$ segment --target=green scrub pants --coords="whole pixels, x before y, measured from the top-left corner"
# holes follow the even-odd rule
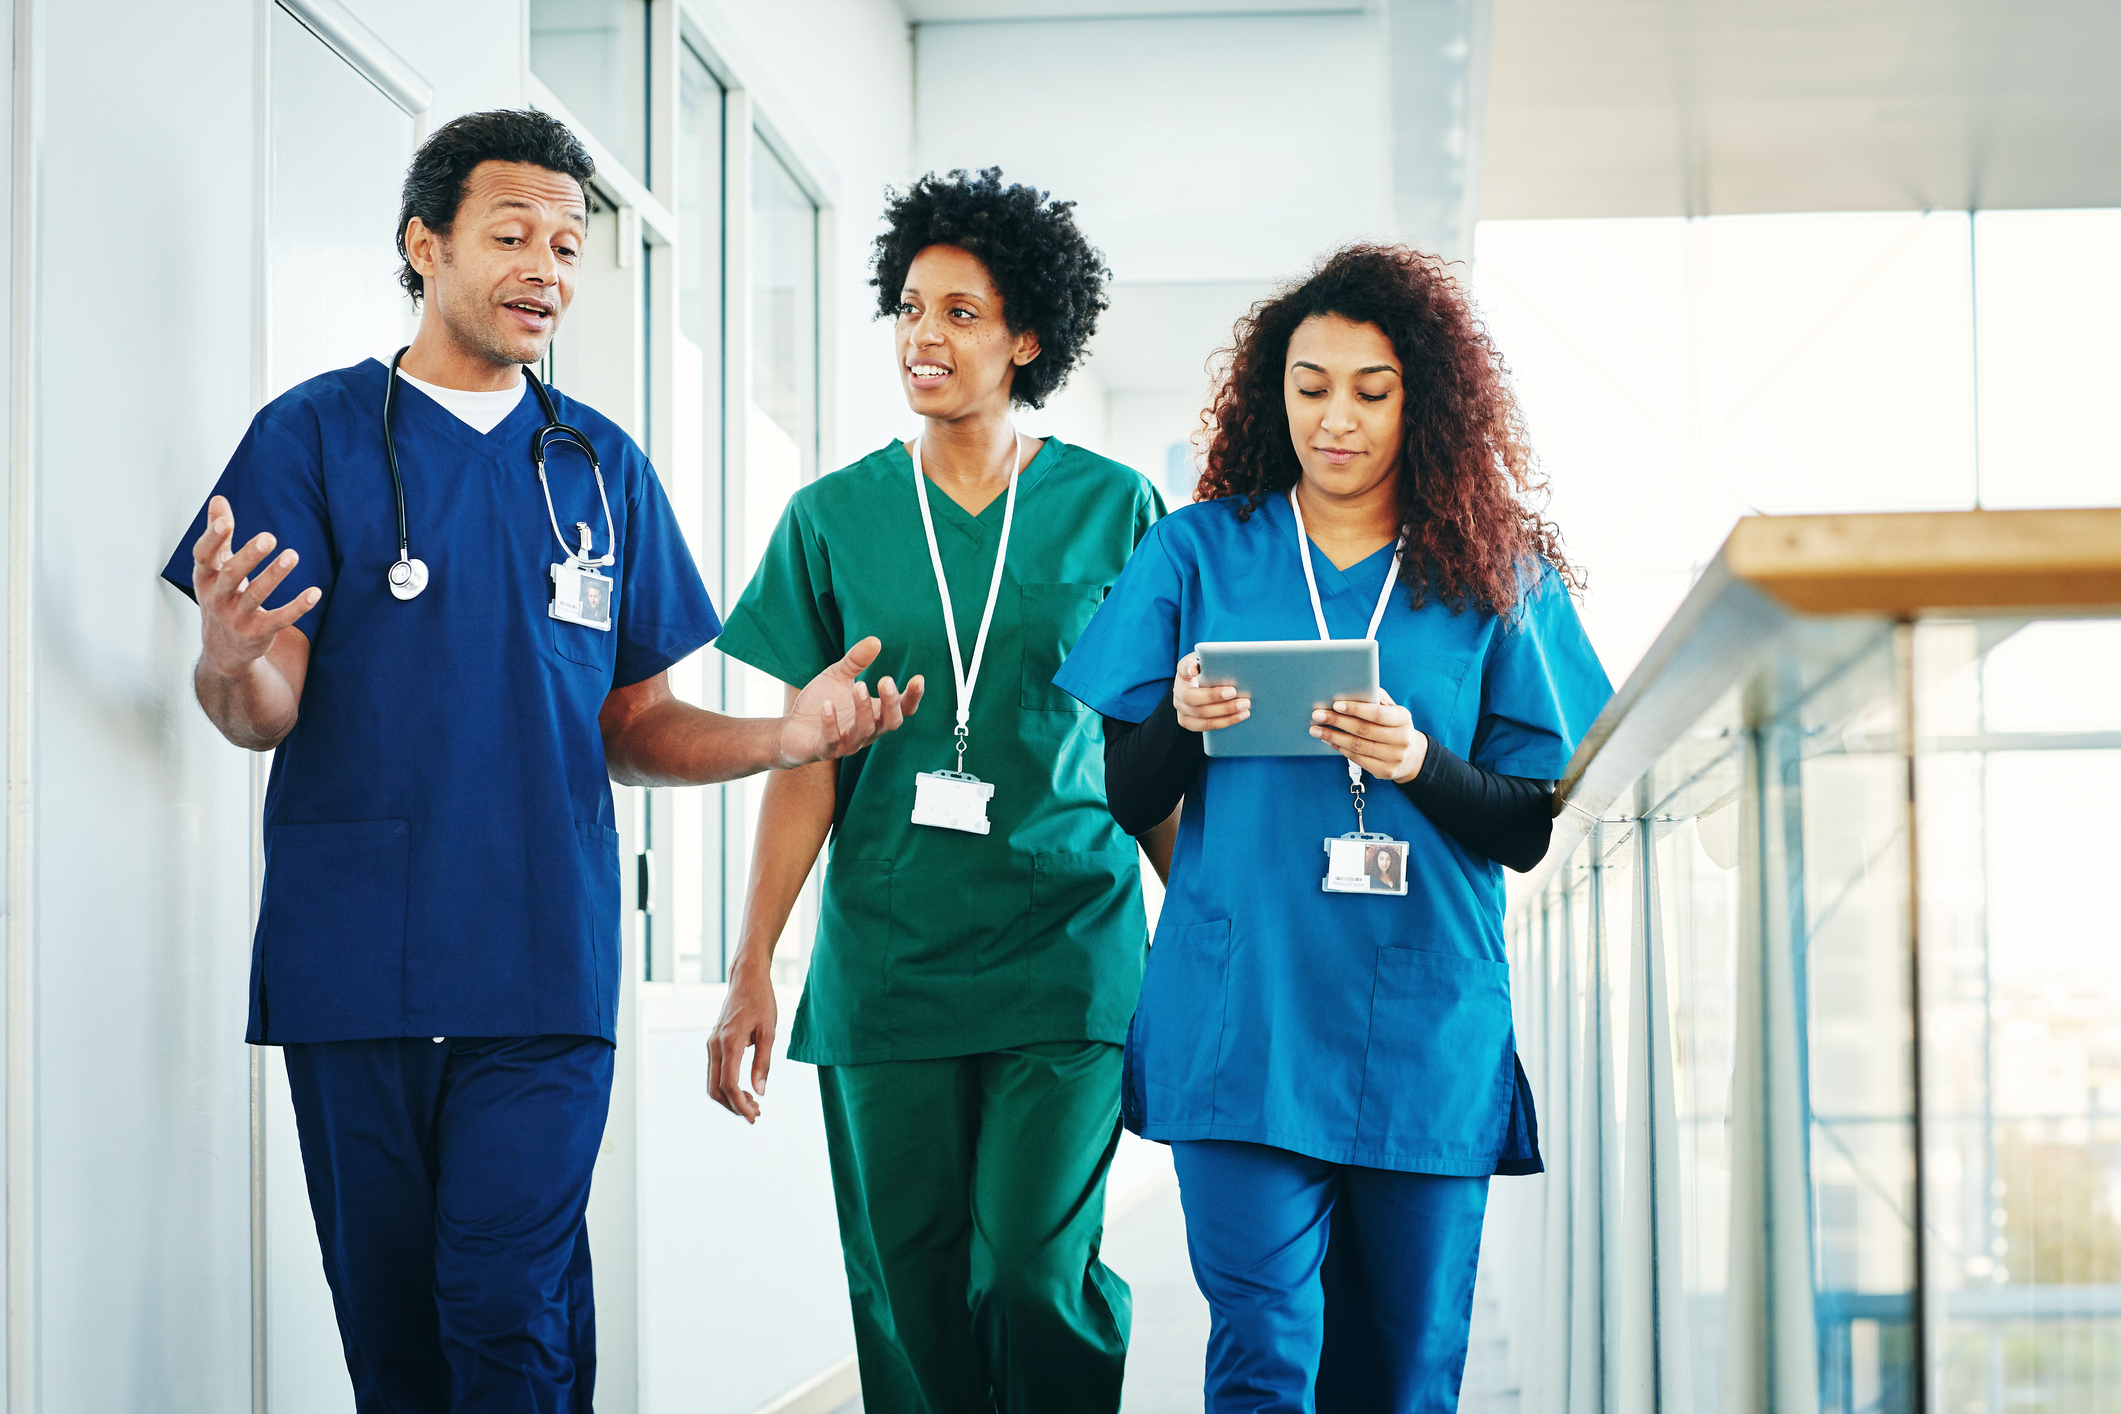
[[[1118,1142],[1119,1045],[1069,1041],[945,1059],[820,1067],[824,1114],[857,1342],[864,1406],[869,1414],[1109,1414],[1118,1411],[1131,1308],[1129,1287],[1099,1261],[1106,1175]]]

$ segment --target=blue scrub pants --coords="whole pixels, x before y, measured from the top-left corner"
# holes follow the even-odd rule
[[[286,1045],[284,1052],[313,1212],[360,1414],[590,1414],[595,1372],[593,1301],[585,1215],[593,1166],[608,1112],[614,1052],[600,1037],[544,1036],[521,1038],[386,1039]]]
[[[1207,1414],[1454,1414],[1458,1407],[1488,1179],[1417,1174],[1329,1163],[1270,1146],[1230,1141],[1173,1142],[1194,1275],[1212,1313],[1205,1386]]]

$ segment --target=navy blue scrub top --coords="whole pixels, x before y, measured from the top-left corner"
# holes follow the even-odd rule
[[[1368,781],[1366,827],[1409,843],[1406,896],[1324,894],[1325,840],[1355,829],[1345,760],[1339,756],[1206,759],[1185,798],[1172,870],[1129,1039],[1122,1108],[1129,1127],[1155,1141],[1215,1139],[1263,1143],[1332,1162],[1448,1176],[1539,1171],[1531,1098],[1516,1060],[1503,932],[1502,868],[1456,844],[1398,790]],[[1381,683],[1426,734],[1476,765],[1500,774],[1555,780],[1612,690],[1562,582],[1544,565],[1511,619],[1429,603],[1417,611],[1397,588],[1378,631]],[[1140,722],[1168,692],[1178,659],[1203,641],[1317,638],[1287,498],[1275,495],[1243,522],[1237,497],[1182,507],[1152,527],[1055,681],[1100,714]],[[1343,572],[1306,541],[1333,637],[1361,639],[1392,559],[1389,546]]]
[[[231,503],[238,547],[268,530],[301,561],[267,603],[276,607],[312,585],[324,595],[297,623],[312,645],[297,725],[275,751],[263,816],[266,873],[252,962],[248,1041],[267,1044],[415,1036],[593,1035],[613,1041],[620,972],[619,842],[597,714],[610,691],[651,678],[712,640],[720,624],[658,479],[642,451],[609,419],[554,390],[559,418],[587,434],[601,461],[618,545],[611,632],[549,618],[549,568],[561,558],[530,454],[543,414],[528,389],[509,417],[484,436],[402,380],[394,422],[413,554],[430,567],[427,591],[402,603],[389,594],[385,573],[397,557],[396,515],[380,426],[387,368],[372,360],[301,383],[260,411],[213,490]],[[546,463],[559,524],[590,523],[599,553],[607,548],[604,516],[586,457],[555,443]],[[187,596],[203,506],[162,573]]]

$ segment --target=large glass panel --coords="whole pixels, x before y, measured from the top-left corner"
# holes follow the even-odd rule
[[[2112,334],[2121,321],[2121,267],[2113,258],[2121,243],[2121,210],[1984,212],[1976,218],[1978,344],[1980,391],[1979,460],[1983,504],[1987,507],[2121,505],[2121,445],[2112,434],[2111,417],[2064,413],[2107,406],[2121,378],[2121,344]]]
[[[1942,1409],[1997,1414],[2016,1408],[2088,1412],[2121,1407],[2121,937],[2107,888],[2121,844],[2121,623],[1988,621],[1923,626],[1920,773],[1927,1113],[1925,1166],[1930,1220],[1930,1268],[1938,1311],[1932,1375]]]
[[[1917,1311],[1913,1241],[1915,1177],[1909,955],[1906,764],[1890,642],[1881,635],[1867,654],[1828,677],[1776,731],[1795,731],[1801,799],[1801,906],[1792,906],[1791,941],[1802,970],[1814,1280],[1820,1335],[1820,1405],[1829,1414],[1913,1409],[1912,1342]]]
[[[732,556],[732,591],[749,579],[789,499],[817,469],[816,207],[772,147],[753,132],[750,143],[748,399],[745,406],[742,502],[741,546]],[[775,979],[792,985],[806,974],[817,891],[812,887],[800,903],[775,955]],[[733,882],[745,878],[764,783],[755,778],[741,786],[727,859],[728,876]],[[784,687],[748,666],[739,672],[740,711],[756,714],[780,712]]]
[[[755,405],[799,455],[806,470],[814,450],[816,314],[816,207],[786,166],[763,140],[753,136],[751,288],[752,310],[752,395]]]
[[[667,266],[677,294],[677,322],[671,342],[671,445],[663,480],[694,557],[718,604],[727,604],[728,587],[722,582],[723,477],[719,449],[723,410],[719,376],[723,365],[721,280],[724,198],[722,175],[723,89],[699,56],[688,45],[680,51],[675,209],[680,238]],[[681,982],[721,980],[725,965],[725,867],[722,825],[727,787],[671,792],[667,835],[675,865],[671,891],[672,977]],[[712,708],[724,707],[723,658],[703,653],[672,671],[673,688],[687,700]]]
[[[696,347],[705,347],[708,341],[706,292],[711,261],[699,257],[718,254],[721,246],[724,89],[690,45],[682,51],[679,80],[679,138],[675,202],[687,258],[679,262],[679,332]]]
[[[649,172],[649,0],[530,0],[530,63],[533,73],[632,174],[645,181]]]
[[[1723,1406],[1723,1358],[1731,1233],[1731,1128],[1738,996],[1739,853],[1744,735],[1735,693],[1661,758],[1650,774],[1651,815],[1664,825],[1655,847],[1666,995],[1663,1014],[1671,1077],[1674,1168],[1669,1229],[1680,1243],[1677,1279],[1685,1298],[1661,1327],[1667,1349],[1685,1354],[1683,1365],[1695,1414],[1711,1414]]]

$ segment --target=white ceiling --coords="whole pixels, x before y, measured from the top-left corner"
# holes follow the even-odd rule
[[[1672,215],[1790,211],[2121,206],[2121,4],[2113,0],[1495,0],[1481,205],[1485,218]]]
[[[901,0],[909,19],[917,23],[1081,19],[1147,18],[1152,17],[1361,12],[1368,7],[1364,0],[1131,0],[1009,0]]]

